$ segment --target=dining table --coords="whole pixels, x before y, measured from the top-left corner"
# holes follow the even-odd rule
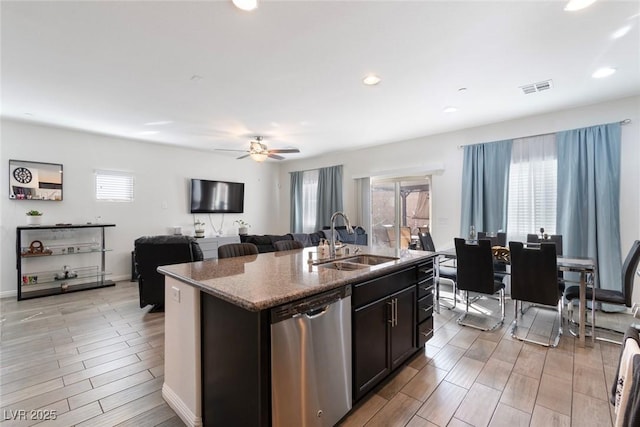
[[[575,282],[579,283],[579,300],[578,345],[585,348],[586,342],[586,327],[585,323],[586,317],[586,298],[587,286],[593,286],[597,272],[595,260],[591,258],[557,255],[557,262],[558,271],[578,273],[580,278]],[[456,255],[455,248],[451,248],[440,251],[437,251],[438,258],[436,264],[436,281],[439,277],[439,270],[440,263],[449,260],[456,260]],[[591,323],[591,334],[592,342],[595,342],[595,326],[593,320]],[[439,304],[439,287],[436,282],[435,293],[436,302]],[[495,262],[508,264],[508,260],[502,257]],[[565,282],[574,282],[573,280],[564,279]],[[508,268],[506,273],[508,275]]]

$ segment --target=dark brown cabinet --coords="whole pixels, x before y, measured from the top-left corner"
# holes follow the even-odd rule
[[[416,341],[416,331],[415,327],[416,323],[416,291],[415,286],[412,286],[402,291],[391,296],[392,303],[395,304],[395,320],[389,327],[390,335],[391,369],[394,370],[417,350]]]
[[[352,320],[353,328],[353,344],[354,400],[358,400],[400,365],[417,350],[416,329],[416,302],[417,290],[415,284],[415,267],[414,267],[354,286],[354,307]]]
[[[430,260],[417,266],[417,324],[416,328],[417,336],[417,346],[422,347],[433,335],[433,321],[434,299],[433,293],[434,287],[434,268],[433,259]]]

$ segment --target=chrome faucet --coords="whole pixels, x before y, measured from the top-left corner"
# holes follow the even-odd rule
[[[342,212],[339,211],[334,213],[331,217],[331,228],[330,251],[330,258],[335,258],[336,254],[335,243],[336,238],[335,237],[335,221],[338,216],[342,216],[345,222],[346,227],[348,234],[353,234],[354,232],[350,224],[349,218]]]

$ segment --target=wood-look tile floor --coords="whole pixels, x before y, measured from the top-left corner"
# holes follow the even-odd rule
[[[164,366],[164,313],[149,313],[149,307],[140,310],[137,283],[119,282],[112,287],[21,301],[10,298],[0,299],[0,409],[2,413],[1,425],[14,426],[42,425],[51,426],[184,426],[183,422],[165,402],[161,395]]]
[[[10,426],[42,425],[46,426],[184,426],[182,422],[161,397],[163,377],[164,315],[139,308],[137,283],[119,282],[113,287],[17,302],[14,297],[0,300],[0,407],[3,416],[0,424]],[[576,340],[565,334],[558,349],[550,349],[513,340],[508,333],[508,324],[493,332],[483,332],[458,326],[455,321],[459,311],[444,310],[434,316],[436,332],[423,351],[362,401],[341,424],[345,426],[581,426],[612,426],[613,412],[607,398],[619,356],[620,346],[598,342],[583,349],[576,346]],[[520,332],[544,335],[543,329],[551,327],[553,317],[527,316]],[[37,419],[55,413],[56,420]],[[620,324],[631,323],[631,317],[623,318]],[[507,314],[512,313],[512,304],[508,301]]]
[[[463,305],[459,303],[455,310],[442,309],[440,314],[434,314],[435,333],[422,352],[413,358],[397,375],[383,383],[362,402],[358,403],[349,415],[340,423],[342,427],[365,426],[396,426],[419,427],[444,426],[541,426],[606,427],[615,424],[615,415],[608,398],[620,354],[620,346],[588,339],[586,348],[580,348],[575,338],[569,334],[565,322],[563,335],[558,348],[547,348],[539,345],[526,343],[511,338],[509,328],[513,315],[513,302],[507,298],[507,319],[502,327],[490,333],[457,325],[456,319],[462,313]],[[517,335],[546,342],[557,325],[553,311],[535,308],[527,311]],[[640,322],[625,314],[610,315],[597,312],[598,324],[606,323],[623,332],[628,324]],[[494,317],[498,311],[496,302],[482,300],[474,307],[489,309]],[[471,320],[482,321],[482,317],[473,316]]]

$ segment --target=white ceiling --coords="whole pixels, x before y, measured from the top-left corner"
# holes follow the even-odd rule
[[[299,148],[302,153],[287,155],[291,160],[332,151],[376,145],[640,94],[640,34],[638,30],[640,1],[601,1],[580,12],[564,12],[565,1],[263,1],[255,12],[238,11],[229,1],[1,1],[1,104],[2,116],[118,136],[203,149],[247,149],[250,136],[263,134],[270,148]],[[552,78],[554,89],[525,96],[518,87]],[[617,67],[617,73],[606,79],[591,79],[592,72],[603,66]],[[383,77],[376,87],[365,87],[360,80],[370,71]],[[626,24],[633,27],[626,36],[614,40],[611,35]],[[446,115],[443,108],[452,105],[460,111]],[[171,121],[165,125],[145,126],[145,122]]]

